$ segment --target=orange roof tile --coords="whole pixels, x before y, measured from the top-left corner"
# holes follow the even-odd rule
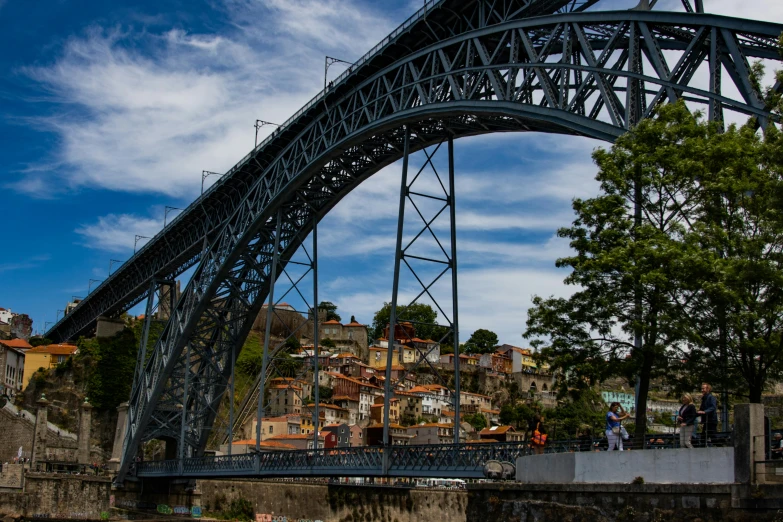
[[[298,449],[293,445],[287,444],[272,440],[266,440],[260,442],[260,447],[264,447],[280,449],[286,449],[294,450]],[[231,444],[233,445],[255,445],[255,439],[249,439],[247,440],[236,441]]]
[[[467,395],[480,397],[487,398],[492,398],[490,397],[491,396],[474,393],[462,391],[459,393]]]
[[[51,344],[53,345],[39,346],[28,350],[28,353],[46,353],[52,355],[71,355],[77,351],[77,346],[66,344]]]
[[[335,356],[338,358],[357,358],[358,360],[358,356],[354,355],[355,354],[344,352],[346,353],[342,353]]]
[[[284,390],[290,389],[296,391],[301,391],[302,389],[303,388],[293,385],[274,385],[276,386],[271,386],[271,389]]]
[[[497,426],[490,428],[485,428],[481,430],[480,435],[504,434],[509,431],[516,432],[512,426]]]
[[[357,379],[342,375],[343,374],[336,374],[339,378],[358,384],[362,386],[366,386],[371,388],[382,389],[382,388]]]
[[[346,409],[331,404],[319,403],[319,409],[323,408],[337,410],[343,411],[347,411]],[[307,406],[308,408],[316,406],[315,405],[315,403],[309,403]]]
[[[319,324],[326,325],[342,325],[339,321],[332,319]]]
[[[9,340],[0,340],[0,344],[2,344],[8,347],[12,348],[31,349],[32,347],[28,342],[22,339],[13,339]]]
[[[344,325],[344,326],[349,327],[366,327],[367,325],[362,324],[355,321],[353,321],[349,323]]]
[[[453,429],[454,428],[454,424],[432,423],[428,423],[424,424],[421,424],[408,427],[408,429],[419,427],[432,427],[445,428],[449,428]]]

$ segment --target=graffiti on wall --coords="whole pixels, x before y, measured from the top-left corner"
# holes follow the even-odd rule
[[[303,518],[289,518],[283,515],[266,514],[256,513],[256,522],[324,522],[320,520],[305,519]]]

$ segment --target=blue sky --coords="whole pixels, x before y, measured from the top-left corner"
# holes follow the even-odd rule
[[[30,315],[39,330],[74,296],[85,296],[90,279],[104,279],[111,259],[126,260],[133,252],[134,234],[153,236],[163,225],[164,206],[185,207],[200,193],[201,170],[225,171],[253,147],[255,118],[282,122],[321,89],[324,54],[354,61],[420,6],[420,1],[319,0],[166,0],[144,1],[50,0],[39,2],[0,0],[0,200],[6,225],[0,264],[0,306]],[[555,230],[571,221],[570,199],[595,193],[590,152],[602,143],[580,138],[518,134],[481,137],[456,141],[461,339],[465,340],[476,327],[497,331],[501,341],[518,345],[532,294],[565,295],[572,290],[560,284],[566,274],[554,268],[554,260],[568,252],[567,244],[555,237]],[[337,303],[345,321],[353,314],[360,322],[371,323],[373,313],[390,297],[400,166],[385,168],[346,198],[323,220],[320,229],[320,298]],[[783,3],[778,0],[707,0],[711,12],[783,21]],[[607,0],[601,7],[628,8],[638,3],[634,0]],[[410,297],[415,287],[403,280],[402,297]]]

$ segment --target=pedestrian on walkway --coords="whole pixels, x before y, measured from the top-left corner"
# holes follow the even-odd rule
[[[531,438],[531,447],[534,454],[539,455],[543,454],[547,438],[547,433],[544,424],[544,417],[536,415],[536,425]]]
[[[608,442],[608,451],[618,450],[623,452],[623,441],[621,433],[621,421],[630,417],[630,415],[622,410],[621,404],[618,402],[612,402],[606,416],[606,434]]]
[[[697,411],[691,395],[686,392],[681,398],[682,405],[678,413],[677,421],[680,425],[680,448],[686,448],[693,449],[692,440],[691,442],[697,416]]]
[[[700,407],[697,413],[700,417],[703,425],[702,434],[703,447],[707,447],[708,441],[712,439],[716,433],[717,423],[717,399],[711,392],[713,387],[708,383],[702,383],[701,387],[702,395]]]

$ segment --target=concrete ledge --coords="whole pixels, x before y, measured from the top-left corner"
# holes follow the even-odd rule
[[[518,458],[516,464],[516,480],[521,483],[556,484],[629,484],[637,477],[642,477],[647,484],[731,484],[735,483],[734,470],[734,448],[704,448],[700,449],[649,450],[641,451],[584,452],[536,455]]]

